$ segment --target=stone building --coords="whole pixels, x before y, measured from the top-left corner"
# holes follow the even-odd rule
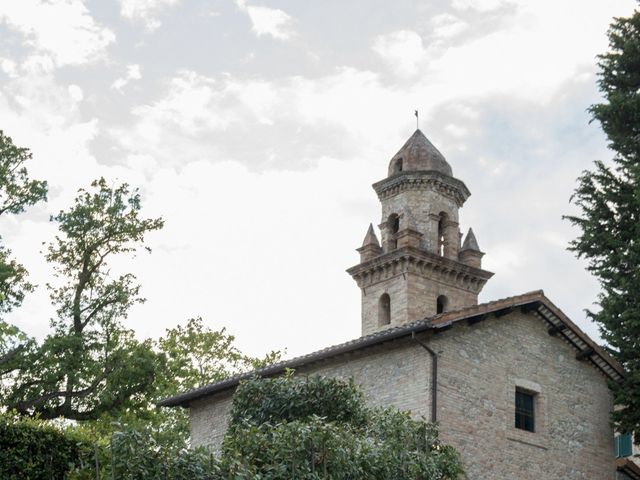
[[[370,404],[391,405],[439,423],[442,440],[459,449],[470,480],[537,479],[640,479],[640,468],[628,458],[616,458],[616,445],[608,417],[613,406],[606,382],[620,380],[624,374],[622,367],[573,323],[540,290],[478,305],[478,294],[493,274],[481,268],[483,254],[471,228],[463,239],[459,227],[459,210],[471,194],[463,182],[454,177],[450,164],[418,129],[391,160],[387,177],[373,185],[382,206],[381,242],[370,225],[359,251],[360,262],[348,270],[360,289],[362,304],[362,336],[357,339],[270,366],[258,372],[265,376],[277,375],[292,367],[298,375],[316,374],[353,379],[361,385]],[[218,447],[224,434],[234,389],[245,376],[241,375],[163,400],[162,405],[190,408],[192,444]]]

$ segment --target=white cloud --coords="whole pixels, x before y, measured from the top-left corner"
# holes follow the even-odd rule
[[[236,3],[239,8],[247,13],[252,24],[252,30],[257,36],[269,35],[278,40],[289,40],[294,34],[292,17],[282,10],[268,7],[260,6],[248,5],[245,0],[236,0]]]
[[[457,10],[474,10],[482,12],[486,12],[494,10],[513,2],[509,0],[453,0],[452,7]]]
[[[54,0],[50,1],[36,0],[5,0],[0,3],[0,21],[6,22],[8,26],[22,33],[26,39],[26,43],[34,47],[38,52],[42,52],[51,56],[57,65],[75,65],[95,62],[105,57],[108,45],[115,41],[115,36],[111,30],[96,23],[81,0]]]
[[[416,32],[408,30],[403,30],[392,33],[378,36],[374,41],[373,46],[373,50],[380,55],[393,71],[402,76],[411,76],[417,72],[419,64],[423,60],[425,52],[422,39]]]
[[[340,141],[335,145],[328,144],[324,135],[330,135],[334,141],[345,135],[355,138],[375,137],[375,142],[364,143],[365,149],[373,151],[391,138],[395,141],[400,141],[395,130],[389,131],[388,121],[380,112],[392,117],[405,115],[409,120],[415,106],[415,91],[411,88],[403,92],[394,91],[381,83],[378,75],[348,67],[316,79],[294,76],[272,81],[256,79],[242,79],[225,76],[210,77],[191,71],[183,71],[168,81],[166,91],[155,100],[136,107],[132,110],[135,120],[132,125],[119,126],[110,134],[128,151],[151,155],[163,164],[177,164],[203,158],[219,160],[233,157],[259,168],[265,164],[300,165],[309,150],[329,152],[339,151]]]
[[[0,58],[0,70],[10,77],[14,79],[17,75],[17,69],[16,62],[10,59],[6,58]]]
[[[76,103],[78,103],[82,101],[84,97],[84,95],[83,91],[78,85],[72,84],[73,85],[69,85],[68,90],[70,96],[72,100]]]
[[[161,22],[158,17],[161,12],[178,4],[182,0],[120,0],[120,11],[122,16],[130,20],[144,23],[146,30],[150,32],[157,29],[161,26]]]
[[[123,93],[123,88],[133,80],[138,80],[142,78],[140,66],[137,64],[127,65],[127,70],[125,75],[116,79],[111,87],[121,93]]]
[[[442,39],[454,37],[469,29],[469,24],[457,17],[447,13],[434,16],[430,21],[432,28],[432,35],[436,38],[442,38]]]
[[[198,74],[192,71],[183,71],[170,80],[167,95],[152,104],[140,106],[133,109],[132,113],[138,117],[141,121],[140,127],[146,134],[155,137],[154,133],[161,134],[158,127],[162,125],[174,125],[193,134],[213,129],[225,128],[238,117],[231,106],[225,110],[217,108],[227,96],[226,88],[223,82]]]
[[[458,137],[459,138],[463,137],[469,132],[466,128],[461,126],[457,124],[448,124],[444,127],[445,131],[446,131],[454,137]]]

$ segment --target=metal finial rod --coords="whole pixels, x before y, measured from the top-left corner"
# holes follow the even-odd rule
[[[417,109],[416,111],[415,109],[414,114],[416,118],[416,129],[419,129],[419,114]]]

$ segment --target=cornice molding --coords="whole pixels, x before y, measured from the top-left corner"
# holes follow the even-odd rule
[[[412,190],[434,190],[455,201],[458,207],[462,207],[464,203],[471,194],[463,182],[453,177],[448,176],[437,171],[405,171],[391,176],[373,184],[373,187],[377,194],[380,201],[387,199],[405,191]]]
[[[350,268],[346,271],[354,278],[360,288],[364,288],[401,274],[412,273],[479,294],[486,281],[493,276],[492,272],[472,267],[450,259],[412,247],[404,247],[389,252]]]

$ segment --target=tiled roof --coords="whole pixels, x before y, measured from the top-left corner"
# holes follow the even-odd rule
[[[411,170],[415,171],[426,170],[434,170],[449,176],[453,176],[451,167],[442,154],[427,138],[421,130],[417,129],[414,133],[394,156],[391,161],[391,166],[397,160],[402,159],[404,163],[403,170]]]
[[[242,380],[255,375],[265,377],[281,374],[287,369],[293,369],[345,353],[358,350],[428,330],[436,332],[450,327],[457,322],[466,320],[471,324],[481,321],[491,314],[501,316],[519,308],[532,312],[549,324],[549,334],[558,335],[578,350],[576,358],[588,360],[614,381],[619,381],[624,375],[624,370],[621,365],[594,342],[545,296],[542,289],[521,295],[506,298],[455,311],[451,311],[410,323],[392,327],[340,344],[328,347],[305,355],[282,361],[261,369],[236,375],[227,379],[191,390],[162,400],[157,405],[170,407],[177,406],[188,407],[189,403],[197,399],[233,388]]]

